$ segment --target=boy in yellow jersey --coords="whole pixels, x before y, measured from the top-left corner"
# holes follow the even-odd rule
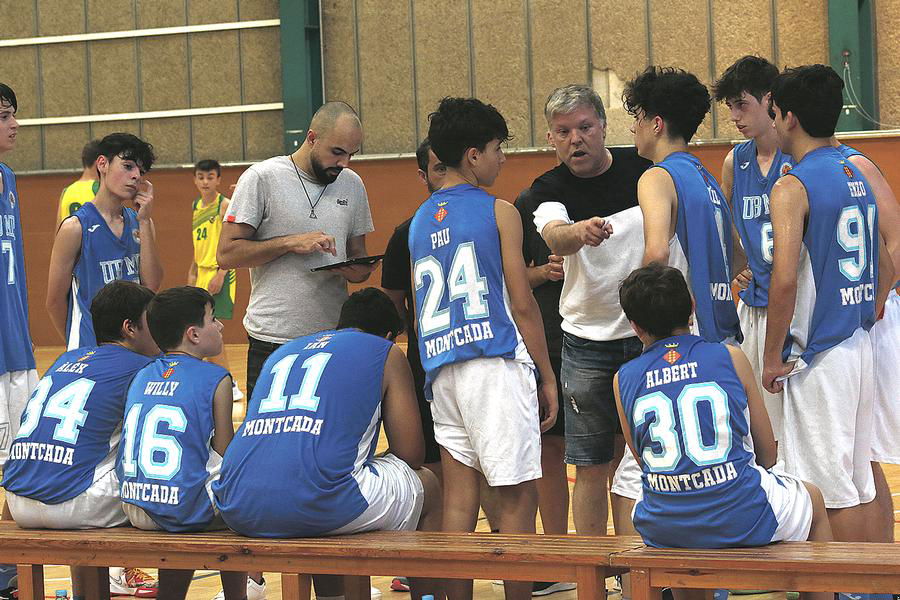
[[[91,140],[84,146],[81,156],[83,171],[79,179],[64,188],[60,198],[57,225],[77,211],[84,204],[93,200],[99,188],[99,183],[96,162],[100,154],[100,140]]]
[[[194,251],[193,259],[188,275],[188,285],[196,286],[208,290],[215,300],[214,314],[217,319],[232,319],[236,286],[236,271],[219,269],[216,257],[216,251],[222,227],[222,221],[230,200],[217,191],[220,184],[221,166],[217,161],[210,159],[198,161],[194,169],[194,183],[200,193],[200,197],[194,200],[192,207],[192,235]],[[222,353],[210,359],[214,363],[230,370],[225,345]],[[233,389],[234,400],[240,400],[244,396],[235,383]]]

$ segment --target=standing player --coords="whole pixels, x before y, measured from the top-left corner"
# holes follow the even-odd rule
[[[814,65],[785,70],[772,85],[772,105],[775,123],[782,149],[797,160],[795,167],[775,184],[770,204],[775,247],[764,358],[763,385],[773,393],[784,389],[784,462],[788,471],[817,485],[822,490],[835,538],[844,541],[865,541],[866,518],[875,490],[871,466],[872,405],[874,393],[872,348],[868,331],[875,321],[877,293],[886,292],[893,271],[889,255],[880,251],[876,204],[866,179],[830,143],[842,106],[843,81],[829,66]]]
[[[690,333],[692,298],[681,272],[673,268],[656,264],[634,271],[621,285],[621,305],[645,348],[643,354],[620,368],[614,384],[622,427],[632,454],[642,465],[642,495],[634,510],[634,524],[648,546],[706,548],[760,546],[778,541],[831,540],[831,533],[820,490],[792,476],[767,470],[776,462],[776,445],[752,368],[740,349],[732,345],[710,343]],[[816,597],[829,600],[831,593]]]
[[[509,137],[506,122],[495,108],[472,98],[445,98],[431,117],[428,137],[435,155],[447,168],[443,186],[419,207],[410,226],[410,246],[420,351],[435,423],[435,437],[440,445],[446,491],[443,526],[445,531],[474,531],[478,511],[480,471],[490,486],[500,489],[500,532],[534,532],[537,500],[535,481],[540,477],[540,431],[551,427],[557,414],[556,381],[549,361],[540,315],[527,279],[523,257],[521,224],[516,208],[480,189],[493,184],[505,159],[500,144]],[[528,598],[532,592],[531,582],[505,582],[506,598]],[[472,598],[471,582],[455,580],[446,586],[452,599]],[[534,364],[540,373],[539,395],[534,378]]]
[[[151,145],[131,134],[115,133],[102,138],[97,166],[100,177],[100,187],[94,201],[86,204],[60,225],[51,253],[46,304],[52,324],[64,338],[69,349],[95,344],[95,339],[89,309],[93,296],[107,283],[119,279],[142,283],[153,291],[159,287],[163,272],[157,248],[152,218],[153,186],[144,176],[152,166],[155,159]],[[124,204],[132,199],[138,208],[136,212]]]
[[[425,467],[433,471],[440,477],[440,450],[434,438],[434,426],[430,404],[425,397],[425,374],[422,365],[414,322],[413,294],[411,286],[409,243],[411,218],[397,226],[386,248],[382,268],[382,287],[397,309],[400,316],[405,320],[408,339],[407,354],[411,367],[425,439]],[[442,185],[446,169],[434,154],[427,139],[421,143],[416,152],[419,177],[425,185],[429,193],[433,193]]]
[[[127,523],[120,498],[115,466],[127,389],[136,372],[149,363],[158,350],[146,325],[146,307],[154,295],[150,290],[132,282],[116,281],[99,290],[91,305],[98,344],[66,352],[57,359],[41,380],[27,406],[3,475],[3,484],[13,517],[21,527],[72,529],[115,527]],[[81,596],[92,567],[72,567],[74,595]],[[113,586],[112,592],[134,593],[126,587]]]
[[[644,264],[657,263],[676,267],[684,274],[695,302],[692,330],[709,342],[739,342],[741,333],[731,290],[732,238],[732,218],[728,204],[715,179],[688,150],[688,143],[710,109],[710,99],[707,89],[694,75],[679,69],[651,66],[627,85],[623,97],[626,110],[636,118],[632,128],[638,154],[655,162],[642,176],[638,184],[638,198],[644,218]],[[630,452],[626,453],[616,473],[611,491],[621,497],[635,501],[640,495],[639,470]],[[619,520],[624,524],[628,502],[619,507]]]
[[[4,329],[0,342],[0,469],[5,464],[11,443],[18,429],[21,416],[27,401],[37,383],[37,377],[28,320],[28,302],[19,199],[14,172],[0,161],[0,316]],[[18,128],[16,117],[17,99],[13,90],[0,82],[0,158],[15,147]],[[15,567],[11,565],[0,565],[0,573],[15,574]],[[0,576],[0,593],[10,587],[7,577]],[[11,518],[7,507],[4,503],[2,518]]]
[[[308,537],[378,530],[438,530],[440,523],[440,487],[434,474],[421,467],[424,451],[409,365],[401,350],[390,341],[403,329],[403,323],[386,294],[369,287],[351,295],[342,307],[337,328],[298,338],[283,345],[266,360],[249,404],[248,414],[224,456],[220,480],[213,485],[217,505],[226,523],[239,533],[253,537]],[[314,577],[318,599],[342,594],[327,577]],[[390,452],[378,457],[374,453],[383,421]],[[420,598],[422,591],[412,579],[414,598]],[[328,592],[322,584],[332,584]]]
[[[722,168],[722,190],[732,209],[735,227],[740,237],[747,260],[747,267],[738,278],[739,282],[749,281],[740,294],[738,313],[744,339],[741,346],[759,380],[762,369],[762,358],[766,327],[766,314],[773,250],[769,200],[774,182],[790,169],[793,163],[791,157],[781,151],[769,112],[770,87],[778,74],[777,68],[765,59],[757,56],[744,56],[729,67],[715,84],[716,101],[724,101],[739,132],[749,140],[734,147],[727,155]],[[783,403],[781,395],[762,391],[776,440],[781,438]]]
[[[153,299],[147,311],[148,326],[163,355],[139,371],[128,391],[122,436],[116,467],[125,513],[132,525],[140,529],[179,532],[205,531],[226,528],[213,504],[211,485],[218,479],[222,456],[233,436],[231,378],[227,370],[203,359],[219,354],[222,344],[222,324],[213,316],[214,299],[205,289],[186,286],[163,291]],[[160,569],[159,596],[166,598],[184,598],[192,578],[193,570]],[[221,576],[226,600],[243,599],[247,594],[247,572],[223,572]]]
[[[83,147],[81,158],[83,169],[81,177],[64,188],[60,197],[57,225],[70,216],[74,215],[84,204],[93,200],[99,189],[99,185],[96,162],[100,155],[100,140],[91,140]]]
[[[895,365],[900,364],[900,295],[896,289],[889,293],[881,319],[876,322],[871,331],[875,364],[876,393],[873,414],[874,429],[873,434],[872,466],[876,489],[874,518],[867,519],[868,528],[867,541],[892,543],[894,539],[894,509],[891,491],[880,463],[900,464],[900,452],[896,443],[896,432],[900,430],[900,407],[896,390],[900,388],[900,377]],[[881,171],[870,159],[854,148],[840,142],[833,136],[831,142],[860,172],[866,180],[875,196],[878,212],[879,232],[883,238],[896,273],[900,264],[900,208],[891,188]]]
[[[652,66],[627,84],[623,96],[626,109],[635,119],[632,129],[639,154],[655,163],[643,174],[638,184],[638,198],[643,213],[645,246],[643,264],[655,262],[676,267],[684,273],[696,303],[695,318],[700,337],[712,342],[741,339],[739,323],[731,292],[731,271],[733,251],[731,211],[716,180],[688,150],[688,144],[710,108],[710,99],[707,89],[694,75],[679,69]]]
[[[194,168],[194,183],[200,193],[200,197],[194,200],[192,207],[192,239],[194,251],[193,258],[188,275],[188,285],[206,289],[215,299],[215,317],[220,320],[232,318],[236,291],[236,270],[220,269],[216,259],[216,252],[223,222],[230,200],[218,192],[221,175],[221,166],[216,160],[206,159],[198,162]],[[223,344],[221,354],[209,359],[226,370],[230,369],[226,349]],[[234,400],[240,400],[243,396],[235,381],[232,391]]]

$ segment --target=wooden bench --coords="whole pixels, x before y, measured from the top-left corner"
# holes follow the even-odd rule
[[[577,581],[580,599],[605,599],[605,578],[622,570],[610,567],[611,555],[643,546],[637,537],[600,537],[409,532],[374,532],[349,536],[279,540],[246,538],[231,532],[180,534],[141,531],[127,527],[84,531],[24,530],[9,522],[0,522],[0,562],[19,565],[19,600],[44,600],[43,564],[107,567],[113,564],[160,568],[282,572],[283,599],[309,599],[311,574],[352,575],[353,586],[345,591],[348,598],[369,598],[368,575],[402,575],[420,577],[562,581]],[[106,580],[89,583],[90,595],[94,588],[103,589]]]
[[[758,548],[703,550],[640,548],[630,550],[611,556],[612,565],[630,570],[633,600],[648,600],[659,597],[660,587],[675,587],[714,589],[758,589],[823,592],[896,593],[900,588],[900,544],[849,543],[839,542],[789,542]]]

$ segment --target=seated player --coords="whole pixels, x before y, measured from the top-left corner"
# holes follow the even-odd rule
[[[220,479],[213,486],[217,505],[227,525],[241,534],[253,537],[309,537],[379,530],[439,530],[441,518],[439,485],[433,472],[420,468],[424,457],[423,438],[409,364],[402,351],[390,341],[404,326],[390,299],[382,291],[370,288],[353,293],[343,306],[337,329],[295,339],[275,351],[266,361],[249,402],[248,413],[224,457]],[[382,421],[390,450],[382,455],[374,455]],[[429,584],[410,579],[413,597],[417,599]],[[339,595],[339,590],[324,593],[322,580],[316,577],[317,597]]]
[[[114,470],[127,389],[136,372],[149,363],[158,351],[146,323],[145,311],[154,293],[139,284],[119,280],[108,284],[99,291],[91,303],[91,312],[98,344],[67,352],[60,356],[45,374],[28,403],[4,471],[3,485],[12,516],[20,526],[32,528],[75,529],[114,527],[128,523],[119,496],[119,482]],[[80,596],[91,567],[72,567],[73,593]],[[121,586],[112,591],[134,592]]]
[[[116,465],[125,513],[133,526],[141,529],[189,532],[225,528],[213,504],[210,487],[218,476],[221,457],[233,436],[231,376],[223,367],[202,360],[220,353],[222,346],[222,324],[213,316],[214,300],[205,289],[185,286],[160,292],[149,305],[147,320],[150,331],[164,354],[137,373],[127,395],[123,436]],[[185,598],[193,574],[192,570],[159,569],[159,596],[167,598]],[[221,572],[226,600],[241,600],[246,594],[246,572]]]
[[[708,548],[759,546],[782,540],[830,540],[832,536],[821,493],[816,487],[792,476],[768,470],[775,462],[775,442],[768,416],[748,359],[738,347],[708,342],[690,333],[692,298],[682,274],[676,268],[653,264],[634,271],[620,285],[620,299],[624,312],[646,348],[641,356],[623,365],[613,383],[625,440],[642,469],[642,493],[632,514],[635,527],[648,546]]]

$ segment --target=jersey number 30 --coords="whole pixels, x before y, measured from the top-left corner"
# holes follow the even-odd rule
[[[732,447],[732,439],[727,394],[719,385],[709,382],[685,386],[675,402],[662,392],[655,392],[638,398],[633,407],[633,423],[636,428],[644,423],[650,413],[655,413],[655,419],[649,426],[650,439],[661,447],[657,452],[649,445],[644,448],[640,458],[653,472],[673,471],[683,456],[675,426],[675,405],[677,405],[684,450],[688,457],[698,466],[706,466],[720,463],[726,459]],[[711,411],[715,437],[710,444],[704,443],[698,412],[700,403],[707,403]]]

